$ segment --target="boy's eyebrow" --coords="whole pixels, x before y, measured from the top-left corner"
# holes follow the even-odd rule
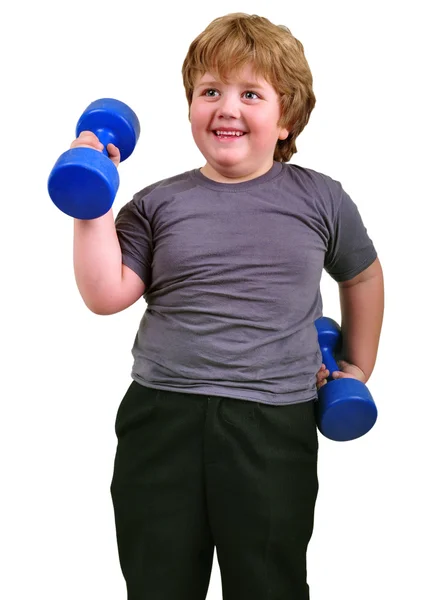
[[[258,88],[263,89],[263,87],[261,83],[255,82],[249,82],[241,81],[237,83],[242,87],[251,88]],[[201,86],[209,86],[222,85],[222,82],[216,80],[213,80],[209,81],[201,81],[196,85]]]

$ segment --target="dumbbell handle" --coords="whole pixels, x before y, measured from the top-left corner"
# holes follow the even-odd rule
[[[329,348],[325,347],[321,347],[322,356],[322,360],[326,367],[329,372],[329,377],[328,375],[327,381],[332,381],[332,372],[340,370]]]
[[[102,143],[104,147],[102,152],[105,156],[109,158],[107,147],[109,143],[116,145],[116,139],[114,135],[110,130],[102,128],[103,129],[97,129],[91,130],[98,138],[101,143]],[[80,131],[76,131],[77,137],[80,133]]]

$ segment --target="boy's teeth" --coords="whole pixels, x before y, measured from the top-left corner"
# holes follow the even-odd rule
[[[217,136],[218,135],[232,136],[239,136],[237,137],[244,135],[244,133],[242,132],[238,132],[232,131],[230,132],[224,131],[218,130],[220,131],[216,131]]]

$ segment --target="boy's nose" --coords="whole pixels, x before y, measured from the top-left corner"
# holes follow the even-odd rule
[[[218,116],[225,118],[240,118],[240,109],[238,101],[232,98],[227,98],[222,100],[219,104],[218,109]]]

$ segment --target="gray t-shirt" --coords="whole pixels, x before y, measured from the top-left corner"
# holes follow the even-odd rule
[[[323,315],[320,282],[323,268],[338,282],[351,279],[373,263],[377,255],[356,206],[337,181],[316,171],[287,163],[274,162],[273,167],[264,175],[246,182],[231,184],[214,182],[195,169],[150,185],[136,194],[118,213],[116,223],[124,263],[142,278],[146,286],[144,297],[147,305],[133,345],[133,379],[147,387],[178,392],[230,397],[280,406],[316,398],[316,376],[322,361],[314,321]]]

